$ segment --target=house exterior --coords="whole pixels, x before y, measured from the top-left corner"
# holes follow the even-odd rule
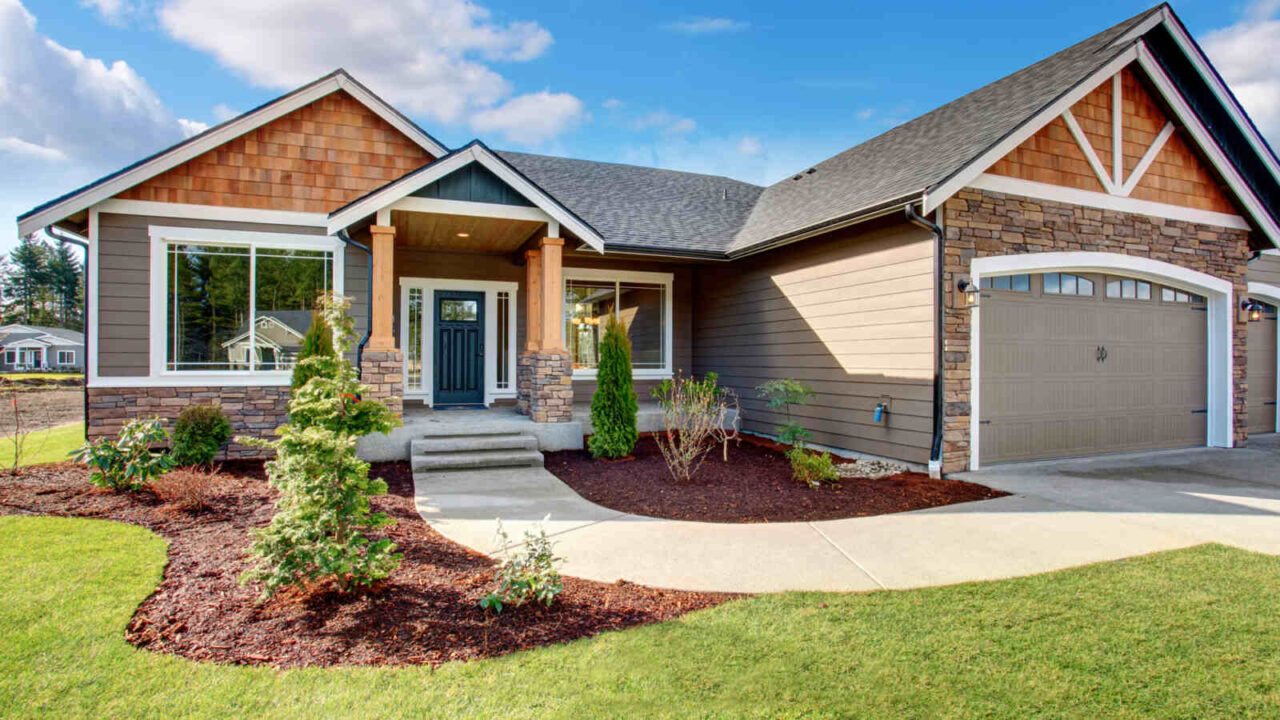
[[[47,371],[74,372],[83,371],[85,358],[83,333],[67,329],[42,326],[13,324],[0,326],[0,372],[33,371]]]
[[[717,374],[742,396],[745,429],[768,434],[781,420],[751,389],[769,378],[798,377],[818,393],[797,415],[821,445],[916,462],[945,473],[1001,462],[1152,448],[1245,445],[1251,432],[1275,432],[1275,305],[1280,302],[1280,163],[1168,5],[1160,5],[767,188],[707,175],[493,150],[479,141],[450,150],[341,70],[19,217],[21,234],[53,224],[89,239],[89,434],[111,434],[128,417],[216,400],[233,416],[239,432],[268,432],[285,419],[290,353],[306,317],[319,290],[334,289],[352,298],[364,381],[395,408],[513,405],[538,423],[573,423],[572,406],[592,397],[600,326],[612,314],[629,324],[638,394],[677,371]]]

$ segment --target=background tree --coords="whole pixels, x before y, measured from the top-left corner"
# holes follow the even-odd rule
[[[20,322],[40,325],[44,314],[42,302],[49,294],[49,282],[48,261],[50,253],[49,248],[32,234],[21,239],[20,243],[8,256],[10,271],[3,280],[4,292],[19,312]]]
[[[607,323],[604,336],[600,344],[596,392],[592,395],[591,418],[594,433],[587,444],[594,458],[619,458],[631,454],[638,439],[636,420],[638,404],[632,378],[631,345],[626,328],[617,318],[611,315]]]
[[[12,323],[60,327],[83,331],[84,269],[82,263],[73,249],[63,242],[51,247],[42,236],[34,234],[21,240],[20,244],[6,257],[0,257],[0,323],[8,324]]]
[[[57,302],[57,313],[60,327],[76,330],[83,330],[83,319],[82,288],[83,268],[79,260],[66,242],[60,242],[48,253],[46,275],[49,290]]]

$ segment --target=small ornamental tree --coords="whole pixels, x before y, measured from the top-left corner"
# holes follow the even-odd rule
[[[294,392],[289,403],[290,423],[276,430],[279,439],[269,442],[254,438],[237,438],[238,442],[273,448],[277,457],[266,464],[270,484],[281,492],[271,524],[257,532],[251,551],[257,560],[241,581],[262,583],[264,598],[289,585],[332,581],[342,593],[386,577],[402,559],[389,539],[371,541],[364,533],[393,522],[383,513],[371,511],[369,497],[387,493],[386,482],[368,477],[369,465],[354,454],[358,438],[373,431],[386,433],[399,424],[398,418],[381,402],[360,399],[369,389],[358,381],[355,368],[345,359],[353,333],[353,324],[346,312],[348,301],[336,294],[321,299],[322,317],[332,333],[333,343],[328,352],[301,361],[314,373],[308,382]]]
[[[785,423],[777,427],[779,442],[802,448],[811,435],[807,429],[792,420],[792,407],[805,405],[815,394],[814,390],[799,380],[783,378],[768,381],[756,387],[756,391],[765,399],[768,407],[773,410],[783,409],[787,419]]]
[[[324,356],[333,353],[333,336],[328,324],[320,317],[318,312],[313,312],[311,324],[303,338],[297,357],[297,361],[292,374],[291,387],[295,391],[302,387],[317,371],[317,367],[301,362],[307,358]]]
[[[592,398],[591,419],[594,432],[587,444],[594,458],[619,458],[632,454],[638,439],[637,422],[638,404],[632,378],[631,345],[625,326],[614,316],[607,323],[605,333],[600,345],[600,356],[597,377],[597,388]]]

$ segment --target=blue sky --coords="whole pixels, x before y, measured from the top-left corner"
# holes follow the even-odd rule
[[[10,221],[0,233],[0,253],[16,242],[14,215],[238,112],[254,107],[341,64],[451,147],[478,136],[492,146],[729,175],[750,182],[769,184],[1071,44],[1150,6],[1128,1],[1053,3],[856,2],[812,3],[743,2],[651,3],[629,8],[575,0],[536,4],[499,1],[401,0],[374,3],[334,0],[0,0],[0,207]],[[1179,2],[1174,6],[1268,136],[1280,137],[1280,20],[1275,19],[1280,0],[1249,3]]]

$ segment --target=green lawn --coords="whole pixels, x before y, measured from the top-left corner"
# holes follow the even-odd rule
[[[20,464],[24,466],[55,462],[69,459],[70,455],[84,444],[84,423],[69,424],[30,433],[24,442]],[[15,447],[12,437],[1,437],[0,442],[0,469],[13,467]]]
[[[201,664],[136,650],[123,641],[122,630],[136,605],[155,588],[165,562],[166,542],[144,529],[104,521],[0,517],[0,716],[9,717],[613,717],[664,716],[691,717],[1221,717],[1276,716],[1280,711],[1280,629],[1276,619],[1280,586],[1280,559],[1219,546],[1207,546],[1025,579],[924,590],[853,595],[799,593],[742,600],[672,622],[487,661],[428,668],[379,669],[357,668],[286,671]]]

